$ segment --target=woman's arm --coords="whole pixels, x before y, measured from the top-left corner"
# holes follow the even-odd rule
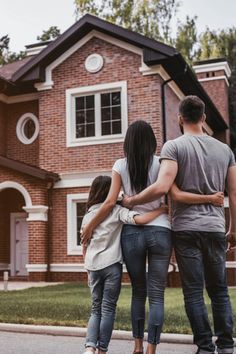
[[[150,222],[154,219],[162,214],[168,214],[168,206],[166,205],[164,205],[160,207],[159,208],[143,214],[137,215],[134,216],[135,223],[138,224],[146,224]]]
[[[87,241],[91,238],[93,230],[107,217],[116,204],[117,200],[121,187],[121,177],[117,172],[113,171],[112,172],[112,180],[110,189],[108,195],[106,199],[103,203],[94,217],[88,224],[83,227],[81,234],[81,239],[82,243],[87,243]]]
[[[176,184],[177,183],[174,183],[171,188],[170,193],[171,199],[175,201],[180,202],[187,204],[211,204],[219,207],[223,206],[224,202],[224,193],[222,192],[218,192],[214,194],[210,195],[204,195],[191,193],[180,190]]]

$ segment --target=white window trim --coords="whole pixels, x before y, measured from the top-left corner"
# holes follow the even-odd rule
[[[101,84],[90,86],[80,87],[66,90],[66,119],[67,141],[67,147],[83,146],[92,145],[112,143],[122,142],[124,139],[128,124],[128,117],[127,94],[127,81],[120,81],[112,83]],[[106,92],[110,92],[118,89],[121,91],[121,134],[111,135],[83,138],[76,139],[75,136],[75,106],[74,108],[75,97],[82,95],[87,95]],[[95,124],[98,123],[95,115]],[[100,112],[97,113],[100,115]],[[96,95],[95,98],[96,101]]]
[[[39,134],[39,122],[37,117],[32,113],[24,113],[19,119],[17,123],[16,130],[17,137],[23,144],[28,145],[34,142],[37,138]],[[25,136],[24,131],[24,127],[29,118],[30,119],[33,120],[33,121],[35,125],[35,131],[32,137],[29,139]]]
[[[67,254],[70,255],[82,255],[82,246],[78,246],[76,240],[77,242],[77,235],[76,222],[77,224],[76,204],[79,202],[86,202],[88,197],[88,193],[81,193],[77,194],[71,194],[67,195]]]

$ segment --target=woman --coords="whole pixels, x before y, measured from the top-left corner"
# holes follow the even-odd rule
[[[167,214],[162,214],[146,225],[141,226],[131,225],[124,225],[121,237],[123,255],[132,286],[132,300],[131,309],[132,325],[134,341],[134,353],[139,354],[143,354],[143,343],[145,316],[145,305],[147,294],[149,301],[148,342],[146,354],[155,354],[156,346],[160,341],[160,336],[163,323],[164,313],[164,293],[172,247],[171,238],[171,227]],[[81,235],[83,243],[90,239],[93,231],[109,214],[115,205],[122,186],[125,194],[132,195],[138,193],[157,180],[160,163],[158,157],[154,155],[157,147],[155,136],[150,125],[144,121],[139,120],[131,124],[127,131],[124,143],[124,150],[125,158],[117,160],[113,166],[111,187],[108,196],[93,219],[84,227]],[[173,188],[173,196],[177,196],[178,200],[189,204],[206,203],[217,203],[219,196],[215,195],[209,196],[193,194],[179,191],[177,187]],[[137,205],[133,210],[143,213],[156,209],[161,205],[161,199],[144,205]],[[148,276],[146,281],[146,261],[148,264]]]

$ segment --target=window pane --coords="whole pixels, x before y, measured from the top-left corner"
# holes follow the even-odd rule
[[[77,97],[76,100],[76,110],[84,109],[84,97]]]
[[[76,124],[84,124],[85,122],[85,111],[80,111],[76,112]]]
[[[111,119],[111,112],[110,107],[108,108],[102,108],[102,121],[110,121]]]
[[[33,120],[29,118],[24,125],[24,136],[25,134],[26,138],[31,139],[33,136],[35,132],[35,128],[36,130],[35,124]]]
[[[112,105],[120,105],[120,92],[113,92],[112,95]]]
[[[110,135],[111,133],[111,123],[109,122],[103,122],[102,125],[102,135]]]
[[[87,124],[86,129],[86,136],[88,137],[95,136],[95,125],[93,124]]]
[[[115,122],[117,121],[114,122],[113,120],[112,125],[112,134],[120,134],[121,132],[121,121],[119,121]]]
[[[86,96],[86,106],[87,110],[89,108],[94,108],[94,95],[90,95],[92,96]]]
[[[101,94],[101,107],[110,106],[110,93],[104,93],[106,94]]]
[[[76,128],[76,138],[86,137],[85,132],[85,125],[77,125]]]
[[[95,119],[94,116],[94,110],[88,110],[86,113],[86,123],[94,123]]]
[[[80,233],[82,220],[86,210],[86,204],[84,203],[77,203],[77,245],[80,245],[81,240],[80,237]]]
[[[112,107],[112,120],[121,120],[121,107],[119,106],[117,107]]]

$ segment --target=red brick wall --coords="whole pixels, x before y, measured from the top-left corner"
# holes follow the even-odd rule
[[[31,165],[38,166],[39,144],[39,139],[37,138],[32,144],[26,145],[19,141],[16,134],[16,126],[19,119],[23,114],[28,113],[34,113],[38,118],[38,101],[29,101],[31,102],[26,102],[11,104],[7,105],[7,142],[6,151],[7,157],[24,162]]]
[[[66,89],[98,84],[105,83],[110,83],[123,80],[127,80],[128,88],[128,111],[129,123],[137,119],[144,119],[151,123],[157,137],[159,150],[162,144],[160,136],[161,131],[160,114],[160,79],[158,75],[152,76],[144,76],[138,71],[142,61],[139,56],[98,39],[92,39],[72,55],[53,71],[53,76],[54,86],[52,90],[41,92],[40,95],[39,111],[41,128],[40,135],[40,167],[58,172],[94,170],[103,169],[110,169],[116,159],[123,156],[122,143],[66,148],[66,116],[65,93]],[[100,54],[104,57],[105,63],[103,69],[99,72],[95,74],[88,73],[84,67],[85,60],[90,54],[95,52]],[[88,155],[89,157],[89,167],[88,164]]]
[[[6,115],[6,105],[4,103],[0,102],[0,155],[5,155],[5,147],[6,141],[5,143],[6,129],[6,120],[7,122]]]

